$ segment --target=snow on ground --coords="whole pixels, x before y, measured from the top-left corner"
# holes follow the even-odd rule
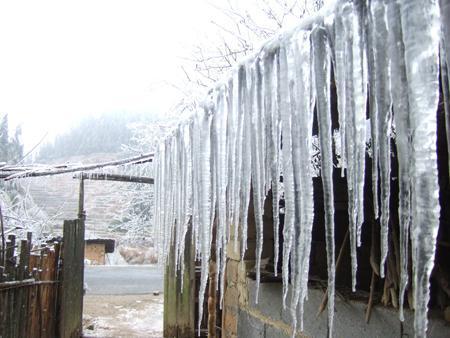
[[[163,294],[157,296],[146,294],[148,295],[116,295],[112,296],[94,295],[88,295],[84,297],[83,337],[131,337],[154,338],[162,337],[163,319]]]

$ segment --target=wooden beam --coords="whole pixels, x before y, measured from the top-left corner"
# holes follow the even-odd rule
[[[101,173],[81,173],[74,175],[74,178],[80,178],[90,180],[100,180],[115,181],[124,182],[135,183],[154,184],[154,179],[149,177],[136,176],[124,175],[113,174]]]
[[[152,153],[145,154],[129,158],[118,160],[106,162],[87,165],[78,166],[56,167],[52,167],[42,168],[42,166],[36,169],[30,169],[22,172],[20,167],[16,167],[16,172],[12,173],[3,179],[6,181],[20,178],[31,177],[36,177],[49,176],[68,173],[74,172],[85,171],[107,167],[112,166],[118,166],[128,164],[139,164],[148,162],[152,162],[154,154]],[[2,176],[4,173],[0,173],[0,179]],[[12,171],[13,171],[13,168],[8,168]]]

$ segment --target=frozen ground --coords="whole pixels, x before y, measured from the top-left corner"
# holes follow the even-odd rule
[[[153,338],[162,337],[163,317],[163,294],[156,296],[150,294],[144,295],[85,295],[84,300],[83,331],[83,337],[132,337]]]

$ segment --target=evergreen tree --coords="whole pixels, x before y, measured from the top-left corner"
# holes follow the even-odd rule
[[[8,114],[4,114],[1,120],[0,127],[0,162],[15,163],[21,159],[23,155],[23,146],[21,142],[21,134],[22,134],[20,126],[16,128],[15,133],[13,138],[9,138],[9,129]]]

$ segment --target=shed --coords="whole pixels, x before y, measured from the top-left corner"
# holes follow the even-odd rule
[[[85,259],[90,261],[90,264],[95,265],[105,265],[105,254],[114,252],[115,244],[115,239],[86,239],[85,242]]]

